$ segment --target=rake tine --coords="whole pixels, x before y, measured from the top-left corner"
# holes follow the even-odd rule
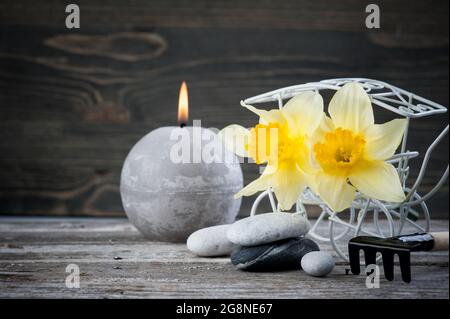
[[[358,247],[353,245],[350,242],[348,246],[349,251],[349,255],[351,271],[354,275],[359,275],[360,273],[360,262],[359,251],[360,251]]]
[[[403,281],[407,283],[411,282],[411,271],[410,256],[410,252],[408,251],[403,251],[398,253],[400,264],[401,273]]]
[[[382,255],[383,265],[385,277],[388,281],[392,281],[394,278],[394,253],[393,253],[389,251],[382,251]]]
[[[376,250],[368,248],[363,249],[364,253],[365,261],[366,268],[368,265],[375,264],[376,264]]]

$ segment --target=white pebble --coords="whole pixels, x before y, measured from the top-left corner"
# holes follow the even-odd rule
[[[234,246],[227,238],[226,233],[231,225],[219,225],[201,229],[191,234],[187,240],[187,248],[193,253],[199,256],[209,257],[230,255],[232,250]]]
[[[325,276],[330,273],[333,269],[335,265],[332,257],[329,253],[321,251],[316,251],[306,254],[301,260],[301,266],[304,271],[308,274],[312,276],[319,277]]]

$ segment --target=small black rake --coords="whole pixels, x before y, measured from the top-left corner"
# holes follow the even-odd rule
[[[366,267],[371,264],[376,264],[377,253],[381,253],[383,264],[385,278],[391,282],[394,278],[394,256],[398,254],[400,263],[400,268],[403,281],[408,283],[411,282],[411,263],[410,258],[411,252],[420,251],[426,251],[449,250],[449,232],[437,232],[435,233],[417,233],[387,238],[383,238],[368,236],[359,236],[350,240],[348,244],[351,272],[356,275],[360,275],[360,249],[364,252],[365,263]]]

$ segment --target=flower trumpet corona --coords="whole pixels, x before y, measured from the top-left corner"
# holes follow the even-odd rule
[[[259,124],[249,130],[241,126],[234,124],[226,127],[219,134],[226,147],[239,156],[251,158],[258,164],[266,164],[266,167],[260,177],[249,184],[236,194],[236,197],[253,195],[254,193],[272,188],[282,210],[289,210],[293,205],[309,182],[312,170],[311,159],[311,149],[310,138],[321,123],[323,116],[323,99],[319,93],[311,91],[305,91],[291,98],[282,109],[263,110],[241,103],[244,107],[260,116]]]
[[[391,202],[401,202],[405,200],[405,196],[397,170],[394,166],[384,161],[393,155],[401,142],[407,123],[406,119],[396,119],[383,124],[375,124],[372,106],[370,98],[359,83],[354,82],[347,84],[336,92],[329,104],[329,110],[330,117],[324,116],[321,125],[315,132],[313,139],[313,148],[314,158],[319,168],[315,175],[314,182],[312,188],[334,211],[341,211],[349,207],[354,198],[356,190],[371,198]]]

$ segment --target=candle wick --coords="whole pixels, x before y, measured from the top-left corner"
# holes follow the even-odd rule
[[[180,123],[180,128],[182,128],[186,126],[186,123]]]

